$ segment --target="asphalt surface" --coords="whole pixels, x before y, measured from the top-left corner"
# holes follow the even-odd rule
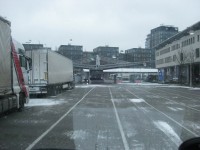
[[[139,84],[123,83],[125,84],[95,85],[79,85],[73,90],[67,91],[54,97],[39,99],[31,99],[23,112],[13,112],[0,117],[0,149],[20,149],[24,150],[35,149],[47,149],[51,148],[64,149],[97,150],[156,150],[177,150],[179,145],[186,140],[195,137],[200,136],[200,89],[196,89],[169,85],[149,84]]]

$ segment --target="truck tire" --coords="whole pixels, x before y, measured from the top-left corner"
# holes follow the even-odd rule
[[[71,90],[72,88],[72,83],[68,83],[68,89]]]

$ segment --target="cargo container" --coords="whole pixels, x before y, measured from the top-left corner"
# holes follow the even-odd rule
[[[30,57],[32,61],[32,70],[30,71],[29,82],[30,94],[34,94],[39,95],[43,94],[44,95],[48,94],[49,95],[55,95],[59,93],[64,89],[71,89],[74,87],[73,68],[73,64],[71,60],[53,51],[48,48],[44,48],[40,49],[30,50],[26,51],[26,56]]]

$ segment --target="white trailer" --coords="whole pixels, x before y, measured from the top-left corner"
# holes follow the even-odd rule
[[[25,56],[25,52],[24,48],[21,44],[16,41],[12,39],[11,34],[11,28],[10,30],[11,23],[7,20],[1,17],[0,18],[0,114],[14,108],[22,109],[24,107],[24,103],[28,103],[29,98],[28,77],[29,65],[27,57]]]
[[[70,88],[70,89],[74,87],[73,70],[73,64],[71,60],[47,48],[43,48],[43,49],[30,50],[26,51],[26,56],[30,57],[32,60],[32,69],[30,72],[29,82],[30,94],[35,94],[39,95],[42,94],[55,95],[59,93],[64,89]]]

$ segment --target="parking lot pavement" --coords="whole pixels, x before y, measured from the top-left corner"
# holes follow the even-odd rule
[[[152,84],[142,84],[121,83],[123,84],[91,85],[79,85],[73,90],[67,91],[54,97],[39,99],[32,99],[23,112],[13,112],[0,118],[0,149],[27,149],[50,148],[80,149],[89,150],[97,149],[101,150],[114,149],[124,150],[133,149],[154,149],[158,150],[167,149],[175,150],[184,140],[200,135],[200,122],[199,118],[200,108],[200,94],[199,89],[195,89],[184,87],[168,85]]]

